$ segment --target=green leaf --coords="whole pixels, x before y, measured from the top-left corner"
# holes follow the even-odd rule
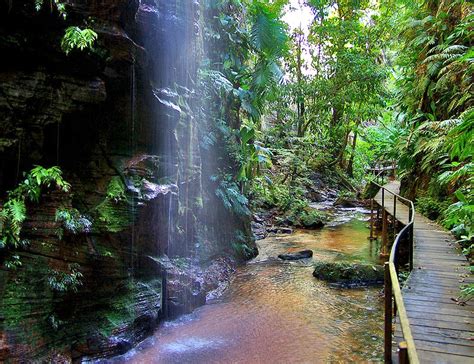
[[[461,190],[456,190],[458,191],[454,191],[456,192],[454,193],[458,200],[464,203],[468,203],[467,202],[465,195],[464,195]]]

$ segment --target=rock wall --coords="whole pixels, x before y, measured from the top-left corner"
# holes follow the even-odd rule
[[[235,265],[236,255],[232,247],[236,231],[244,232],[251,247],[249,220],[230,213],[215,197],[216,184],[208,177],[215,163],[201,149],[202,132],[205,122],[195,110],[202,106],[196,81],[200,51],[200,5],[197,1],[137,0],[67,0],[68,17],[64,20],[48,2],[38,11],[33,0],[0,1],[0,50],[4,65],[0,71],[0,203],[34,165],[59,165],[72,186],[71,193],[65,194],[52,189],[44,191],[39,204],[29,203],[22,236],[31,243],[18,251],[0,250],[0,361],[41,360],[59,362],[109,356],[125,352],[152,332],[162,317],[172,317],[191,311],[225,286]],[[65,27],[86,22],[99,34],[98,42],[93,51],[73,51],[66,56],[60,46]],[[57,208],[74,208],[93,222],[90,231],[76,234],[58,232],[62,227],[55,217]],[[81,272],[80,284],[69,290],[54,289],[54,279],[74,276],[75,272]],[[19,255],[22,266],[11,270],[4,264],[12,254]],[[110,197],[112,188],[124,189],[120,198]]]

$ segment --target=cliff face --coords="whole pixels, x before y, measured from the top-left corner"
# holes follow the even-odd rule
[[[14,252],[0,248],[0,360],[48,359],[56,361],[100,357],[122,353],[151,333],[162,316],[174,317],[204,303],[207,294],[229,278],[236,257],[232,247],[237,230],[249,237],[249,220],[230,213],[216,198],[216,184],[209,178],[216,162],[200,147],[206,123],[197,111],[202,107],[200,91],[196,89],[200,42],[200,4],[194,1],[136,0],[95,1],[69,0],[66,21],[46,5],[38,12],[33,1],[0,1],[0,50],[3,66],[0,73],[0,202],[22,179],[22,174],[36,165],[59,165],[72,186],[71,193],[61,193],[52,189],[44,191],[39,204],[29,203],[22,233],[29,245]],[[59,46],[65,27],[86,22],[98,33],[99,39],[94,51],[73,51],[67,57]],[[92,227],[84,233],[57,233],[63,226],[54,218],[58,208],[75,208],[92,222]],[[78,272],[82,275],[76,289],[55,289],[53,283],[61,277],[73,277]],[[9,270],[4,264],[12,254],[19,255],[22,266]],[[120,198],[109,197],[114,188],[121,190]]]

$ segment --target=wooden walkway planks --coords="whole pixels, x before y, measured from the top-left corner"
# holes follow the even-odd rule
[[[469,274],[468,268],[469,264],[458,248],[454,238],[450,233],[435,223],[419,214],[415,214],[414,235],[415,240],[414,261],[414,268],[402,291],[403,298],[419,359],[421,363],[474,363],[474,303],[468,302],[467,306],[459,306],[455,301],[459,295],[459,286],[464,283],[473,283],[474,279]],[[396,219],[404,224],[408,224],[408,207],[397,201],[396,212]],[[394,199],[392,194],[385,192],[384,207],[388,214],[393,215],[394,207]],[[396,348],[402,339],[400,326],[396,323],[394,337],[397,342],[393,345],[393,357],[396,358]],[[396,180],[383,187],[398,194],[400,186]],[[380,190],[374,200],[382,207],[382,194]]]

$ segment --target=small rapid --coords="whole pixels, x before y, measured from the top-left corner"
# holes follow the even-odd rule
[[[353,289],[342,289],[334,288],[312,276],[312,262],[319,260],[349,260],[373,263],[378,263],[377,248],[368,240],[367,215],[356,209],[341,209],[336,212],[332,224],[320,230],[298,230],[289,235],[273,235],[258,242],[260,253],[258,257],[239,268],[230,286],[220,298],[175,321],[164,322],[154,335],[129,353],[112,361],[116,363],[314,363],[320,362],[377,361],[382,360],[383,336],[383,311],[380,287],[369,287]],[[276,258],[278,254],[310,248],[314,253],[313,259],[297,262],[284,262]]]

